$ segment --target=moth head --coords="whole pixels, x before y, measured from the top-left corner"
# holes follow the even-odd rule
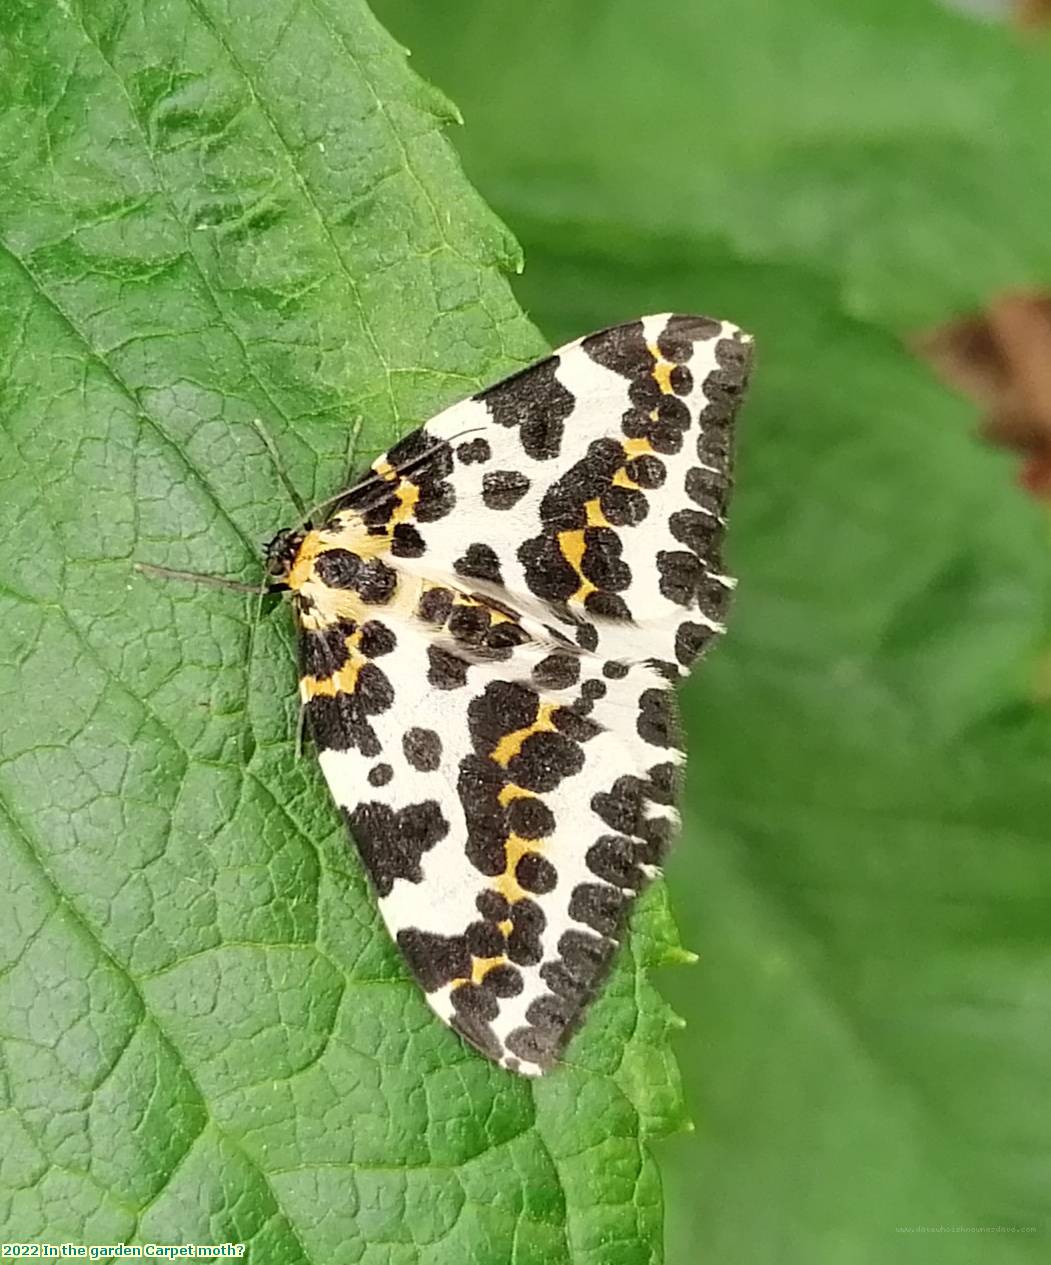
[[[282,529],[264,547],[265,563],[268,575],[276,582],[286,583],[297,558],[305,536],[305,532],[297,529]]]

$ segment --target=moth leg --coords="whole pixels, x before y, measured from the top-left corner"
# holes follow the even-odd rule
[[[301,758],[303,754],[304,737],[306,722],[307,708],[305,703],[301,699],[299,703],[295,739],[294,755],[297,760]]]
[[[285,583],[263,583],[251,585],[223,577],[188,571],[174,569],[137,561],[132,564],[135,571],[153,578],[175,580],[201,584],[233,591],[260,596],[279,591],[286,591],[288,587]]]

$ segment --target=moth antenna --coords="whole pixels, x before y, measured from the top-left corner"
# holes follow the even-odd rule
[[[285,490],[297,511],[302,522],[306,523],[309,519],[305,504],[285,471],[279,452],[272,438],[264,426],[260,418],[252,418],[252,425],[263,442],[275,471]]]

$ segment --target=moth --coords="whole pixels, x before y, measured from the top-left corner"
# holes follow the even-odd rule
[[[514,1072],[536,1076],[552,1067],[605,978],[635,896],[654,877],[679,823],[676,802],[684,761],[673,686],[721,633],[733,584],[719,560],[732,477],[732,423],[750,371],[752,339],[732,324],[703,316],[651,315],[588,336],[434,417],[374,462],[368,475],[326,507],[322,520],[279,532],[266,550],[271,588],[288,589],[299,635],[302,703],[325,777],[371,879],[386,925],[436,1014],[482,1053]]]

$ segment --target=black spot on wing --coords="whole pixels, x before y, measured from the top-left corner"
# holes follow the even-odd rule
[[[352,697],[366,716],[377,715],[387,710],[393,701],[393,689],[389,680],[385,673],[372,662],[363,665],[358,672],[356,685]]]
[[[383,656],[392,652],[396,646],[397,642],[394,632],[384,624],[376,620],[371,620],[362,626],[359,647],[362,654],[371,659]]]
[[[314,571],[324,584],[330,587],[340,589],[356,589],[363,564],[361,558],[352,552],[341,548],[334,548],[321,553],[314,562]]]
[[[565,999],[552,994],[543,994],[530,1004],[526,1012],[527,1021],[539,1032],[549,1031],[553,1034],[564,1031],[572,1019],[572,1008],[566,1004]]]
[[[530,489],[530,481],[526,475],[520,472],[511,470],[501,470],[486,473],[483,477],[482,496],[484,504],[491,510],[510,510]]]
[[[505,963],[492,967],[486,974],[483,982],[485,987],[499,997],[511,997],[519,994],[523,991],[524,984],[521,974],[515,967]]]
[[[499,560],[494,550],[490,545],[478,541],[470,544],[464,554],[454,562],[454,568],[458,574],[470,578],[480,579],[501,585],[502,579]]]
[[[519,752],[510,759],[507,766],[508,775],[516,785],[538,793],[554,790],[563,780],[580,772],[584,763],[584,754],[577,742],[557,732],[543,731],[532,734],[525,739]]]
[[[512,800],[507,807],[507,820],[509,828],[522,839],[531,840],[541,840],[553,834],[556,826],[555,818],[551,810],[538,796],[522,796]]]
[[[572,1007],[575,1015],[581,1014],[587,1002],[595,993],[608,968],[615,946],[609,941],[603,940],[584,931],[570,930],[563,934],[558,945],[559,958],[544,965],[539,973],[552,993],[560,997]],[[568,1032],[561,1035],[560,1043],[564,1044]]]
[[[456,979],[471,975],[470,953],[464,935],[447,936],[413,928],[404,928],[397,933],[397,942],[413,974],[425,991],[431,992]]]
[[[663,804],[675,804],[681,792],[683,775],[681,766],[667,760],[648,769],[649,794],[654,801]]]
[[[397,523],[394,528],[391,541],[391,552],[393,556],[401,558],[419,558],[426,552],[426,547],[422,537],[416,527],[409,523]]]
[[[443,690],[457,689],[466,685],[467,679],[468,661],[440,647],[430,645],[427,651],[429,664],[427,681],[435,688]]]
[[[610,964],[616,946],[610,942],[577,930],[567,930],[560,939],[557,948],[563,963],[575,979],[584,984],[595,984]]]
[[[615,527],[635,526],[644,521],[649,512],[649,504],[644,494],[637,489],[627,488],[612,484],[601,493],[599,508],[609,523]]]
[[[386,461],[399,472],[402,480],[417,487],[418,495],[413,511],[413,517],[420,523],[433,522],[447,515],[455,506],[455,495],[452,485],[448,480],[454,465],[453,455],[448,442],[430,435],[423,429],[419,429],[396,443],[385,455]],[[393,496],[388,496],[365,512],[366,522],[384,525],[388,522],[395,503]]]
[[[619,888],[603,883],[578,884],[570,899],[568,911],[570,918],[587,926],[606,937],[616,937],[620,931],[629,899]]]
[[[639,713],[637,721],[637,732],[644,741],[654,746],[680,748],[681,742],[674,693],[670,688],[655,688],[644,690],[639,699]]]
[[[694,553],[683,551],[670,551],[662,550],[657,553],[658,584],[661,594],[669,600],[684,607],[692,606],[705,578],[705,566]]]
[[[530,640],[528,633],[519,625],[516,618],[506,616],[502,604],[481,594],[473,594],[465,596],[458,595],[448,604],[448,614],[443,626],[454,640],[458,649],[462,649],[468,662],[502,660],[510,657],[514,648]]]
[[[560,452],[565,420],[573,410],[575,399],[556,377],[559,360],[557,356],[552,356],[479,393],[474,398],[486,405],[495,423],[508,428],[517,428],[524,451],[535,460],[555,459]]]
[[[612,437],[593,440],[584,456],[551,485],[541,502],[542,533],[524,541],[517,551],[529,590],[549,603],[565,603],[580,591],[583,577],[598,589],[584,598],[588,613],[611,619],[628,620],[632,615],[621,594],[631,586],[632,575],[622,556],[623,546],[620,528],[638,526],[648,515],[648,504],[643,491],[614,484],[614,477],[626,467],[623,446]],[[596,507],[611,526],[596,525],[589,512]],[[579,551],[581,542],[584,547],[579,557],[569,551]]]
[[[676,658],[681,665],[688,668],[703,652],[712,641],[718,636],[718,632],[710,626],[690,621],[684,621],[676,631],[675,644]]]
[[[438,586],[434,586],[425,590],[419,602],[418,613],[420,617],[428,622],[441,626],[445,624],[453,607],[454,595],[450,589]]]
[[[673,454],[680,452],[684,436],[692,423],[689,409],[678,396],[688,394],[693,386],[692,376],[678,363],[669,376],[670,393],[663,391],[654,373],[657,363],[647,344],[641,321],[610,328],[584,340],[581,347],[593,360],[628,380],[628,396],[631,406],[622,416],[621,424],[624,435],[634,439],[645,438],[656,453]],[[677,325],[668,342],[669,349],[685,359],[687,344],[684,338],[684,326]]]
[[[577,742],[587,742],[602,731],[601,726],[583,716],[575,709],[564,707],[559,707],[552,712],[552,721],[558,732]]]
[[[664,463],[657,457],[651,454],[642,454],[626,463],[625,471],[629,478],[645,489],[652,490],[662,486],[666,477],[666,468]]]
[[[557,958],[545,962],[539,974],[550,991],[536,999],[527,1010],[527,1024],[511,1033],[505,1042],[511,1053],[547,1068],[553,1063],[605,978],[632,898],[624,889],[639,891],[646,880],[640,866],[643,862],[653,863],[656,845],[620,833],[600,837],[588,851],[587,861],[598,882],[578,884],[570,896],[569,915],[583,926],[563,933],[557,945]],[[674,795],[677,774],[673,764],[656,765],[645,778],[620,779],[603,806],[605,814],[625,826],[644,827],[647,833],[653,833],[641,818],[644,801],[663,802]]]
[[[598,632],[593,624],[581,623],[576,626],[575,631],[577,643],[582,649],[591,652],[596,651],[598,644]]]
[[[685,490],[688,496],[702,509],[713,515],[720,516],[724,514],[730,486],[729,478],[723,473],[699,467],[693,467],[686,473]]]
[[[580,348],[589,358],[606,368],[628,379],[633,379],[651,371],[654,362],[647,347],[641,320],[599,331],[583,339]]]
[[[500,769],[489,759],[477,754],[465,757],[461,762],[458,778],[457,791],[467,822],[468,836],[465,851],[470,862],[482,875],[495,876],[503,873],[506,864],[507,810],[499,801],[499,795],[506,781]],[[482,907],[482,895],[477,900],[480,912],[496,921],[508,917],[508,904],[501,896],[498,916],[492,915]]]
[[[440,766],[442,744],[439,736],[434,730],[412,727],[403,735],[402,744],[405,757],[410,766],[419,771],[434,771]]]
[[[379,756],[382,747],[368,717],[380,714],[390,708],[394,695],[391,684],[383,671],[370,661],[359,669],[353,692],[338,692],[333,696],[319,694],[309,699],[305,706],[305,714],[313,739],[320,750],[339,750],[358,749],[368,758]]]
[[[483,606],[465,604],[455,604],[447,622],[449,631],[457,641],[466,646],[476,647],[481,644],[490,627],[490,614]]]
[[[724,527],[720,520],[700,510],[680,509],[671,514],[668,524],[670,532],[674,539],[684,544],[702,559],[714,559],[718,557],[724,533]]]
[[[486,888],[476,897],[476,907],[483,918],[495,923],[507,920],[509,916],[510,904],[502,894],[490,888]]]
[[[722,328],[722,323],[709,317],[686,315],[671,315],[657,339],[657,346],[664,358],[677,364],[682,364],[690,360],[693,354],[695,342],[709,341],[718,335]]]
[[[428,481],[433,482],[444,480],[453,470],[453,458],[447,441],[429,434],[423,427],[405,436],[394,444],[384,456],[390,466],[404,474],[411,474],[414,482]]]
[[[702,387],[707,403],[698,416],[700,435],[697,442],[697,451],[700,461],[721,471],[729,471],[732,460],[732,422],[747,383],[751,364],[751,345],[734,339],[722,339],[716,345],[715,352],[717,367],[705,379]]]
[[[598,877],[618,887],[627,887],[638,891],[643,883],[643,873],[638,867],[638,844],[634,839],[616,835],[607,835],[599,838],[586,853],[587,867]]]
[[[523,567],[527,586],[534,595],[549,602],[567,602],[580,588],[580,577],[563,555],[556,534],[544,533],[521,543],[518,552],[518,558]]]
[[[651,805],[667,806],[674,801],[678,786],[676,768],[670,762],[666,765],[655,766],[646,777],[623,775],[615,780],[608,791],[595,793],[591,801],[591,808],[602,821],[620,836],[629,836],[648,847],[645,855],[636,856],[635,860],[656,863],[661,859],[675,828],[675,820],[664,814],[654,816]],[[601,878],[609,876],[590,866]],[[620,885],[638,887],[637,883]]]
[[[525,853],[519,860],[515,872],[516,880],[524,890],[537,894],[546,894],[554,890],[557,883],[557,873],[555,867],[546,857],[537,852]]]
[[[537,1065],[544,1069],[548,1069],[553,1065],[557,1052],[564,1043],[559,1026],[548,1024],[543,1028],[528,1026],[517,1028],[510,1033],[507,1039],[507,1049],[519,1056],[522,1061]]]
[[[448,833],[449,825],[437,800],[427,800],[395,810],[387,805],[376,802],[364,802],[349,810],[343,809],[350,830],[379,895],[383,897],[389,895],[396,880],[401,879],[416,883],[422,882],[421,860],[424,853],[432,848]]]
[[[534,724],[538,717],[540,701],[536,691],[518,683],[498,681],[487,685],[484,692],[472,700],[468,708],[469,731],[475,751],[479,754],[488,756],[504,736],[525,729]]]
[[[585,601],[585,606],[589,614],[611,620],[628,621],[632,619],[632,613],[624,599],[617,594],[604,591],[599,591],[589,594]]]
[[[397,573],[378,558],[373,558],[361,564],[353,585],[364,603],[382,605],[390,601],[394,594],[397,586]]]
[[[676,365],[672,370],[669,376],[669,384],[673,392],[681,396],[689,395],[693,389],[693,377],[689,369],[681,365]]]
[[[320,695],[309,700],[304,707],[306,722],[314,742],[319,750],[339,750],[358,749],[366,757],[373,758],[381,754],[382,746],[374,729],[350,695],[340,693],[332,697]]]
[[[508,657],[515,646],[523,644],[530,639],[528,635],[518,624],[511,622],[502,622],[493,624],[483,640],[484,649],[494,657],[500,658]]]
[[[580,676],[580,660],[577,654],[556,652],[549,655],[537,663],[532,670],[532,679],[537,686],[546,689],[566,689],[576,684]]]
[[[585,551],[581,563],[582,573],[601,590],[616,592],[626,589],[631,584],[631,571],[622,559],[623,544],[620,535],[609,527],[589,527],[584,530]]]
[[[466,937],[469,950],[473,956],[484,959],[501,956],[505,947],[503,934],[498,927],[493,925],[485,920],[480,920],[468,925]]]
[[[606,825],[623,834],[638,836],[643,828],[647,801],[646,786],[642,779],[632,775],[623,775],[615,781],[609,791],[596,793],[592,798],[591,807]]]
[[[654,657],[644,660],[647,666],[670,682],[674,683],[680,679],[682,672],[678,663],[668,660]]]
[[[478,437],[469,441],[460,444],[456,450],[457,457],[464,464],[483,463],[491,459],[492,454],[490,445],[484,437]]]
[[[541,937],[547,922],[546,917],[538,904],[524,897],[510,906],[509,915],[513,928],[507,939],[507,955],[513,963],[524,966],[537,965],[544,956]]]
[[[697,600],[699,608],[709,618],[721,622],[726,616],[732,601],[733,591],[732,585],[728,583],[711,570],[707,570],[704,578],[697,590]],[[720,559],[716,557],[709,561],[709,568],[718,567]]]
[[[553,482],[541,500],[540,517],[546,528],[560,530],[577,529],[585,527],[585,504],[609,491],[613,476],[624,463],[624,450],[616,439],[608,437],[592,440],[584,456],[567,469],[563,475]]]
[[[356,631],[356,624],[349,620],[340,620],[335,624],[319,630],[302,629],[300,639],[300,657],[302,673],[319,678],[329,677],[345,665],[350,655],[346,639]]]
[[[420,495],[413,512],[416,519],[421,523],[427,523],[437,521],[452,512],[456,502],[453,486],[447,482],[419,482]]]
[[[467,1016],[471,1019],[488,1024],[499,1015],[499,1003],[495,994],[481,986],[470,982],[457,986],[450,995],[450,1000],[459,1017]],[[477,1038],[472,1034],[468,1039],[476,1042]],[[462,1035],[467,1035],[467,1031],[461,1028]],[[497,1042],[494,1049],[500,1049]],[[485,1052],[489,1052],[488,1045]]]
[[[462,1037],[486,1056],[495,1061],[499,1061],[503,1055],[503,1047],[485,1019],[473,1013],[459,1011],[450,1019],[451,1027]],[[474,985],[465,985],[455,990],[457,994]]]

